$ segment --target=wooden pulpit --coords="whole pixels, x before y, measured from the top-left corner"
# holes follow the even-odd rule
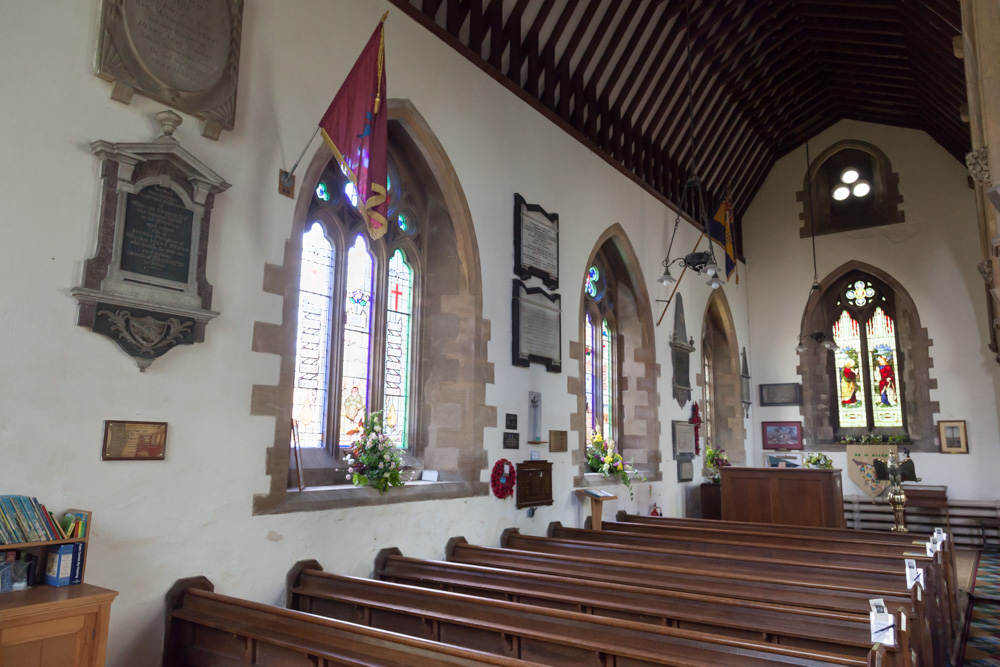
[[[767,468],[723,467],[719,469],[721,479],[722,520],[820,527],[846,528],[840,469]]]

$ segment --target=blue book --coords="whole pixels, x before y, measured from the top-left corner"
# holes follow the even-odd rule
[[[45,576],[45,583],[56,587],[66,586],[71,583],[71,574],[73,562],[74,544],[66,544],[54,546],[49,548],[47,554],[47,560]]]
[[[71,584],[78,584],[82,583],[82,578],[83,560],[85,544],[82,542],[78,542],[71,545],[73,548],[73,556],[71,568]]]

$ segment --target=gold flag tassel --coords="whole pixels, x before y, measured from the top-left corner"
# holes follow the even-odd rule
[[[377,90],[373,113],[377,114],[379,110],[381,101],[382,73],[384,69],[384,23],[386,20],[389,12],[387,10],[380,20],[381,26],[380,39],[377,69]]]

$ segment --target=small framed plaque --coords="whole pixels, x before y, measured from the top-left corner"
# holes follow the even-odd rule
[[[561,430],[549,430],[549,452],[564,452],[568,451],[568,435],[567,431]]]
[[[167,422],[115,421],[106,420],[104,434],[102,452],[102,460],[163,460],[165,456],[165,445],[167,430]]]
[[[686,455],[692,457],[696,454],[694,424],[684,421],[672,420],[673,438],[673,458],[677,459]]]
[[[549,372],[561,372],[561,297],[557,294],[550,294],[541,288],[528,288],[521,280],[514,279],[512,289],[512,363],[516,366],[529,366],[531,362],[543,363]]]
[[[503,449],[519,449],[519,433],[515,432],[503,432]]]
[[[520,194],[515,193],[514,228],[514,273],[524,281],[532,276],[539,277],[549,289],[557,289],[559,285],[559,222],[557,214],[549,214],[542,207],[527,203]]]
[[[677,461],[678,470],[677,475],[677,482],[689,482],[693,480],[694,472],[694,465],[692,460],[688,459],[682,459]]]
[[[760,406],[778,406],[801,405],[801,384],[797,383],[781,383],[779,384],[759,384],[760,400]]]

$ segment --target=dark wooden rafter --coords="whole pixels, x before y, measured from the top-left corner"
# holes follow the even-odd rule
[[[952,38],[961,32],[961,15],[958,0],[481,0],[390,0],[615,166],[664,199],[678,204],[692,170],[702,177],[708,202],[717,201],[731,187],[736,215],[741,216],[776,160],[843,118],[923,130],[959,160],[970,148],[969,128],[958,117],[966,101],[964,65],[952,55]],[[692,98],[695,112],[693,155],[689,103]],[[694,81],[688,81],[688,43]]]

